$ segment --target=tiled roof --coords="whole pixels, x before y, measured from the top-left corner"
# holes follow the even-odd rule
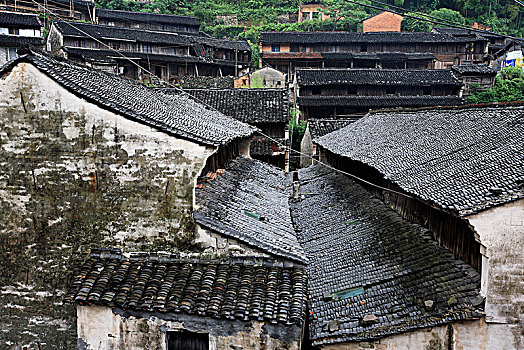
[[[118,249],[106,250],[92,250],[90,258],[86,260],[73,281],[65,297],[64,302],[92,305],[100,305],[140,311],[184,313],[191,315],[224,319],[257,320],[279,323],[302,325],[305,317],[306,279],[304,269],[273,260],[242,258],[232,258],[223,260],[189,259],[178,259],[174,257],[150,256],[145,255],[128,258],[123,257]]]
[[[108,19],[121,20],[129,22],[144,22],[151,23],[174,24],[174,25],[181,24],[185,24],[195,26],[200,26],[200,23],[196,17],[182,16],[163,14],[128,11],[114,10],[96,8],[96,17],[101,18]]]
[[[322,52],[322,57],[326,59],[337,60],[351,59],[372,60],[426,60],[437,59],[434,55],[430,53],[415,53],[393,52],[383,52],[363,53],[341,52]]]
[[[473,74],[487,74],[496,75],[497,72],[492,68],[485,64],[464,64],[460,65],[453,65],[452,70],[462,75]]]
[[[291,194],[291,181],[282,170],[263,162],[245,158],[240,158],[233,161],[223,174],[207,182],[200,184],[204,187],[196,189],[196,204],[201,208],[194,212],[194,217],[197,223],[206,228],[217,232],[221,235],[234,238],[244,243],[276,256],[301,262],[307,262],[303,248],[299,245],[292,226],[289,211],[288,199]]]
[[[524,189],[522,185],[524,181],[524,107],[494,107],[466,108],[457,108],[399,112],[377,113],[369,115],[346,127],[316,140],[316,143],[332,152],[361,162],[378,170],[381,174],[407,192],[442,208],[455,211],[462,215],[468,215],[488,208],[524,197]]]
[[[11,46],[18,47],[30,45],[42,47],[45,43],[44,38],[40,37],[33,37],[13,35],[8,35],[0,34],[0,46]]]
[[[238,40],[230,39],[219,39],[205,35],[201,35],[199,36],[192,36],[191,39],[194,44],[200,44],[210,46],[215,48],[219,48],[232,50],[247,51],[252,52],[251,47],[248,42],[244,39],[238,37]]]
[[[441,106],[455,106],[463,104],[462,98],[455,96],[432,96],[428,95],[414,96],[399,96],[395,95],[377,96],[320,96],[316,95],[312,96],[299,97],[297,100],[299,105],[305,107],[310,106],[314,107],[333,106],[360,107],[379,108],[394,107],[418,107]]]
[[[232,89],[185,89],[186,92],[193,96],[198,100],[210,105],[225,114],[243,122],[250,123],[287,123],[289,120],[289,98],[287,89]]]
[[[428,231],[405,220],[370,193],[344,175],[335,173],[320,165],[299,170],[302,199],[291,204],[291,211],[299,239],[310,261],[306,268],[308,279],[309,334],[313,346],[352,341],[366,341],[421,328],[430,327],[481,316],[479,306],[484,302],[479,292],[480,286],[480,275],[464,262],[454,259],[450,251],[439,246]]]
[[[8,12],[0,11],[0,26],[9,25],[14,25],[18,26],[22,28],[33,28],[38,29],[42,27],[42,25],[37,14],[27,14],[16,12]]]
[[[155,62],[178,63],[195,63],[204,62],[201,58],[192,56],[180,56],[160,54],[123,51],[118,51],[126,57],[122,57],[119,53],[109,50],[105,50],[71,47],[67,47],[63,49],[69,54],[68,58],[75,57],[81,57],[88,62],[95,62],[99,63],[104,62],[109,63],[113,63],[118,60],[136,59],[149,60]]]
[[[493,37],[500,38],[502,36],[495,33],[487,31],[481,30],[476,30],[473,28],[470,29],[464,28],[438,27],[435,27],[434,30],[439,33],[446,34],[459,37],[474,36],[480,36],[488,38]]]
[[[296,75],[297,81],[300,86],[340,85],[386,85],[390,86],[394,85],[398,86],[451,85],[462,85],[450,69],[345,69],[326,68],[322,69],[296,69]]]
[[[445,34],[422,32],[371,32],[367,33],[357,32],[292,32],[287,31],[283,32],[261,32],[261,43],[294,43],[317,44],[370,43],[456,43],[466,41],[474,41],[479,39],[473,38],[462,39]]]
[[[261,156],[271,156],[275,152],[279,152],[280,148],[279,144],[270,139],[263,136],[257,136],[251,141],[250,146],[250,155]],[[287,141],[280,138],[274,138],[283,144]]]
[[[162,32],[118,27],[72,22],[60,21],[56,21],[52,23],[59,31],[64,36],[88,38],[90,37],[84,33],[86,33],[98,39],[117,39],[136,42],[153,43],[171,45],[191,45],[190,36],[182,35],[175,33]]]
[[[61,60],[40,52],[28,50],[15,62],[28,61],[41,71],[78,96],[130,119],[156,128],[162,131],[203,144],[214,146],[227,143],[235,139],[247,137],[254,134],[255,128],[225,116],[219,112],[211,110],[196,102],[188,96],[168,96],[150,89],[135,81],[118,77],[108,73],[77,65],[69,61]],[[4,72],[14,65],[4,67]]]
[[[311,137],[313,139],[320,137],[332,132],[340,129],[358,120],[358,118],[340,119],[316,119],[310,118],[308,120]]]

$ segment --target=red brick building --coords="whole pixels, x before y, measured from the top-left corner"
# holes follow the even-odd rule
[[[362,32],[401,32],[401,23],[404,17],[400,15],[386,11],[383,11],[368,18],[362,21]]]

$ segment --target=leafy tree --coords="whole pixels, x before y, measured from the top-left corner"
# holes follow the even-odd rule
[[[496,78],[493,89],[483,89],[478,85],[472,87],[474,92],[467,97],[467,102],[476,104],[478,103],[501,102],[524,101],[524,71],[519,67],[504,67]]]
[[[408,14],[410,15],[435,21],[438,21],[438,19],[464,25],[466,21],[464,17],[457,11],[452,10],[447,8],[443,8],[431,11],[429,14],[431,17],[410,13]],[[402,22],[401,26],[403,31],[418,32],[428,32],[432,30],[434,26],[447,26],[443,24],[433,24],[429,22],[408,17],[406,17]]]
[[[333,30],[355,30],[357,24],[369,15],[367,13],[362,6],[347,2],[343,0],[326,0],[322,3],[326,6],[327,10],[320,10],[330,17],[333,24]],[[363,3],[369,4],[368,0],[362,0]]]

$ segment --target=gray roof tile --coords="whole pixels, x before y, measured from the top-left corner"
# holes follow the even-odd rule
[[[462,215],[468,215],[488,208],[524,197],[524,190],[522,186],[524,167],[524,107],[493,107],[467,108],[459,108],[380,113],[371,114],[348,126],[318,139],[313,141],[333,153],[359,161],[376,169],[385,177],[407,192],[415,195],[440,207],[456,211]],[[492,190],[499,187],[500,191]]]
[[[453,258],[450,251],[439,246],[428,231],[405,220],[366,190],[345,176],[319,165],[299,170],[302,199],[291,203],[291,211],[298,237],[309,259],[309,263],[306,267],[308,278],[309,335],[314,346],[351,341],[367,341],[414,330],[481,316],[480,276],[475,270],[463,262]],[[425,301],[433,301],[433,307],[429,310],[425,305]]]
[[[303,249],[298,242],[293,229],[289,212],[288,198],[291,194],[291,181],[282,170],[263,162],[245,158],[240,158],[233,161],[223,174],[208,182],[202,183],[196,191],[196,204],[201,207],[193,213],[197,223],[222,235],[234,238],[244,243],[276,256],[282,257],[301,262],[307,262]]]
[[[86,67],[39,52],[27,49],[15,62],[28,61],[70,91],[85,99],[122,115],[128,118],[156,128],[168,133],[203,144],[214,146],[227,143],[235,139],[247,137],[254,133],[255,128],[225,116],[219,112],[212,110],[196,102],[188,95],[169,96],[146,87],[138,82]],[[10,69],[13,64],[4,67],[0,72]]]

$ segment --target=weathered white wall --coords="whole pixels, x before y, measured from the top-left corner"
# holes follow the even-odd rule
[[[321,347],[322,349],[337,350],[359,350],[363,349],[370,350],[446,350],[450,349],[457,350],[499,350],[514,349],[508,342],[507,338],[508,336],[507,329],[500,328],[499,325],[488,325],[483,319],[478,320],[458,322],[453,324],[430,328],[426,328],[415,331],[384,338],[378,341],[348,343],[332,345]]]
[[[79,98],[29,64],[21,63],[0,81],[0,209],[0,305],[8,305],[7,316],[0,319],[0,349],[27,345],[28,349],[47,348],[70,349],[77,345],[73,306],[61,306],[63,295],[75,270],[80,266],[90,248],[113,246],[129,251],[172,251],[191,248],[197,232],[192,215],[195,182],[207,158],[215,149],[168,135],[153,128],[131,121]]]
[[[209,350],[234,349],[299,350],[300,341],[300,331],[298,327],[294,326],[289,327],[283,326],[280,334],[275,334],[268,330],[263,322],[253,321],[232,321],[183,315],[169,315],[174,319],[161,319],[150,314],[123,315],[113,312],[111,308],[99,306],[77,306],[79,349],[93,350],[98,349],[122,349],[137,350],[148,349],[163,350],[167,349],[167,341],[166,332],[180,330],[209,334]],[[289,328],[286,333],[285,328]]]
[[[487,265],[486,321],[498,329],[506,336],[503,349],[524,349],[524,200],[519,200],[514,202],[488,210],[466,217],[478,233],[482,244],[486,247]]]

